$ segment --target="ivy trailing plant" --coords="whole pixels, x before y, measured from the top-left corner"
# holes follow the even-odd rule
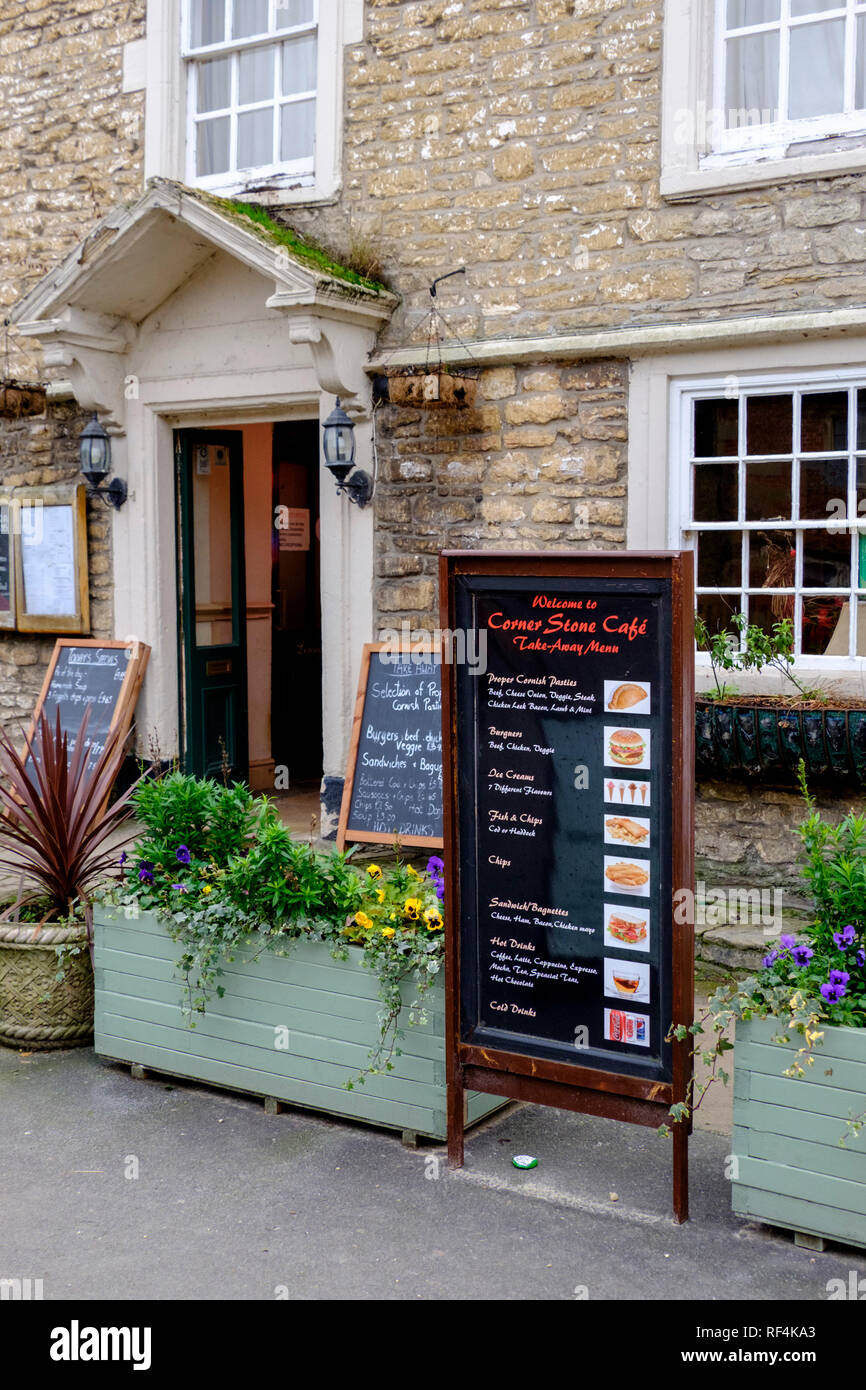
[[[814,910],[813,921],[800,933],[802,940],[783,933],[777,946],[764,957],[761,971],[740,982],[721,985],[709,1001],[705,1013],[688,1027],[679,1024],[669,1029],[668,1040],[693,1040],[692,1055],[708,1068],[708,1077],[700,1082],[693,1078],[687,1099],[670,1107],[670,1118],[677,1124],[696,1111],[714,1080],[729,1081],[722,1062],[733,1046],[727,1034],[736,1019],[769,1018],[779,1021],[776,1043],[789,1044],[793,1033],[804,1039],[784,1076],[801,1078],[814,1063],[814,1046],[821,1040],[823,1026],[866,1028],[866,817],[850,812],[837,826],[824,822],[809,791],[802,759],[798,767],[798,781],[808,814],[798,828],[805,857],[804,875],[810,886]],[[856,1136],[866,1125],[866,1111],[849,1117],[847,1134]],[[670,1126],[662,1125],[661,1132],[670,1134]]]
[[[404,862],[396,845],[396,863],[385,871],[373,863],[361,874],[350,863],[351,853],[317,852],[312,843],[293,839],[266,798],[254,799],[243,785],[225,786],[174,771],[162,778],[140,784],[133,805],[144,829],[131,854],[120,857],[121,878],[109,898],[133,918],[142,910],[154,911],[183,950],[177,966],[185,981],[185,1011],[191,1028],[212,997],[224,997],[223,968],[242,949],[254,959],[265,951],[286,956],[298,940],[327,941],[335,959],[347,959],[350,944],[363,948],[362,964],[376,972],[380,982],[379,1036],[366,1067],[346,1085],[348,1089],[371,1073],[392,1070],[405,985],[411,984],[416,994],[407,1011],[410,1024],[426,1022],[422,1000],[442,965],[442,860],[433,857],[423,872]]]

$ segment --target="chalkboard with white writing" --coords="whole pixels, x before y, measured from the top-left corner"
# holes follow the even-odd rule
[[[392,843],[397,836],[407,846],[442,847],[442,768],[441,675],[438,654],[425,650],[399,652],[379,644],[369,644],[364,650],[338,834],[340,849],[347,841]]]
[[[94,764],[104,749],[111,728],[120,723],[128,730],[151,648],[140,642],[82,641],[68,639],[57,641],[34,716],[34,725],[43,712],[53,730],[59,711],[61,728],[68,736],[67,753],[72,756],[85,710],[90,710],[85,736],[91,750],[89,763]]]

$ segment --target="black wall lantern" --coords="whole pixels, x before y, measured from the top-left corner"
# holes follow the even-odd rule
[[[115,477],[107,487],[103,486],[111,467],[111,449],[109,436],[95,414],[80,436],[79,445],[81,471],[90,485],[89,496],[99,496],[109,505],[119,509],[127,499],[127,486],[124,480]]]
[[[342,492],[349,496],[350,501],[362,508],[370,501],[372,494],[372,480],[365,471],[358,469],[354,471],[355,439],[353,422],[341,406],[337,396],[335,408],[324,422],[323,431],[323,447],[325,464],[335,479],[338,494]]]

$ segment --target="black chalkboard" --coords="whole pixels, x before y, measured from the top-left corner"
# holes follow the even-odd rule
[[[672,1018],[671,697],[671,579],[498,578],[459,579],[455,628],[486,633],[486,674],[479,678],[466,667],[456,671],[461,901],[461,1038],[478,1046],[670,1083],[673,1054],[666,1036]]]
[[[42,712],[53,729],[59,711],[61,727],[68,737],[67,751],[70,758],[75,749],[77,735],[86,709],[90,711],[85,737],[91,750],[89,762],[93,764],[104,749],[110,729],[119,723],[129,728],[150,649],[138,640],[131,643],[65,640],[57,641],[34,716],[34,726]]]
[[[10,613],[12,605],[11,577],[12,573],[11,560],[11,540],[6,509],[0,507],[0,614]]]
[[[436,847],[442,846],[442,770],[441,671],[438,656],[429,652],[396,652],[379,644],[369,644],[364,650],[338,834],[340,848],[348,841],[391,843],[397,835],[403,844]]]

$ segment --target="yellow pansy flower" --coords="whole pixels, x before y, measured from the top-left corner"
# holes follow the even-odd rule
[[[396,933],[394,928],[390,927],[385,927],[382,931],[382,935],[386,938],[390,938],[394,937]]]
[[[382,877],[382,870],[380,866],[376,864],[370,864],[367,869],[368,874],[372,879],[376,880]]]
[[[208,895],[213,891],[211,885],[204,885],[202,889],[203,895]]]
[[[426,911],[424,915],[424,919],[427,925],[428,931],[433,931],[441,929],[443,925],[443,921],[439,912],[435,909],[431,908]]]
[[[374,925],[372,920],[368,915],[363,912],[359,912],[355,914],[354,920],[356,924],[365,930],[371,929]]]
[[[421,900],[416,898],[408,898],[404,904],[403,910],[405,915],[413,920],[417,920],[421,915],[423,908],[423,904]]]
[[[384,903],[385,899],[385,891],[381,889],[377,889],[377,900],[380,905]]]
[[[411,866],[407,866],[407,875],[414,878],[419,878],[420,876],[417,870]]]

